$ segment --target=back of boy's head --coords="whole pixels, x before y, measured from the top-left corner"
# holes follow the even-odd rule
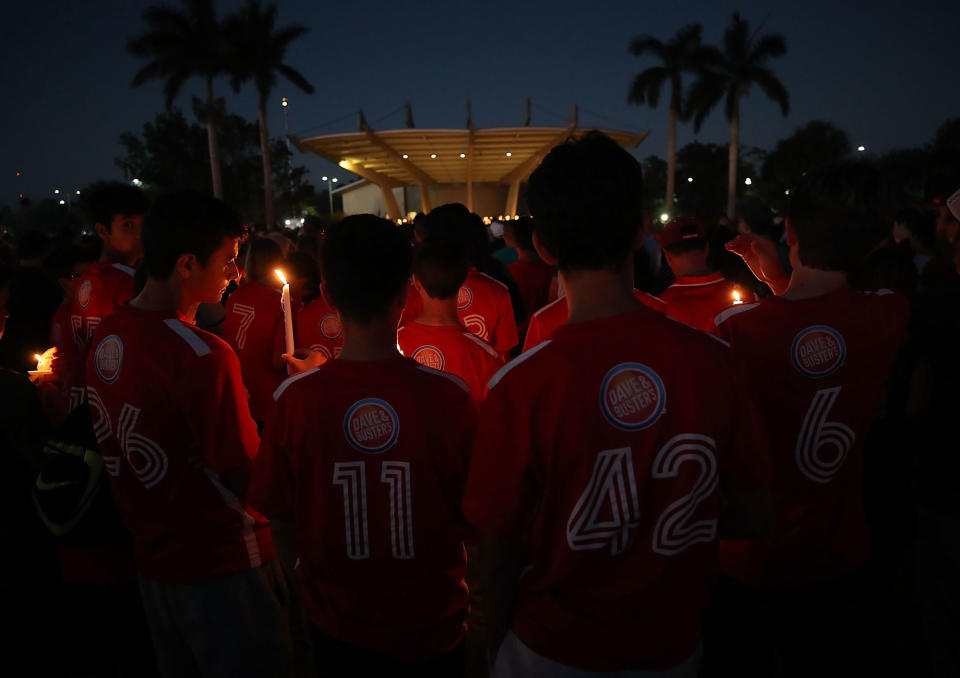
[[[534,230],[541,245],[556,259],[561,270],[617,270],[627,261],[642,223],[642,178],[641,167],[637,160],[606,135],[593,131],[576,140],[571,139],[553,149],[530,177],[527,190],[527,201],[534,218]]]
[[[240,215],[224,202],[204,193],[184,190],[169,193],[158,197],[144,219],[141,232],[144,254],[144,265],[149,278],[167,280],[173,272],[177,261],[183,254],[193,254],[201,265],[206,265],[212,254],[222,246],[225,238],[240,238],[244,233],[244,226]]]
[[[413,260],[413,272],[420,284],[431,298],[443,300],[454,298],[466,279],[468,266],[464,251],[455,241],[439,238],[431,238],[420,243],[414,251]]]
[[[328,231],[325,244],[321,251],[321,267],[325,290],[330,301],[343,316],[361,324],[366,324],[383,315],[408,283],[411,270],[411,247],[405,237],[392,222],[369,214],[348,216]]]
[[[252,239],[249,244],[249,252],[248,256],[249,268],[246,273],[250,279],[257,280],[275,277],[273,271],[281,266],[284,261],[284,256],[280,245],[274,239],[260,236]]]
[[[533,219],[529,217],[521,217],[520,219],[504,222],[504,234],[509,236],[519,249],[531,252],[534,248],[533,241]]]
[[[486,228],[480,216],[470,212],[462,203],[448,203],[432,210],[415,226],[423,239],[440,238],[456,241],[466,257],[469,265],[476,265],[487,255],[488,241]]]
[[[807,267],[833,271],[851,271],[861,262],[873,247],[887,235],[889,221],[883,217],[885,203],[889,197],[880,172],[864,163],[843,163],[808,172],[792,191],[788,215],[792,227],[796,235],[800,262]]]
[[[296,251],[289,254],[284,263],[288,275],[305,280],[304,289],[310,291],[316,291],[320,283],[320,276],[319,267],[316,258],[305,252],[298,252]]]
[[[118,215],[144,215],[148,210],[149,202],[145,192],[133,186],[119,182],[98,182],[87,188],[81,197],[81,201],[84,206],[88,221],[91,225],[102,224],[109,230],[114,217]]]

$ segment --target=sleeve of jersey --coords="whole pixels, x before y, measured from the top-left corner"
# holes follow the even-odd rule
[[[491,342],[497,350],[502,354],[507,352],[514,348],[519,342],[518,332],[511,299],[508,293],[505,293],[499,297],[498,322]]]
[[[194,397],[185,414],[193,420],[193,428],[197,432],[203,458],[213,471],[221,473],[249,465],[256,453],[259,442],[256,425],[250,414],[238,358],[231,348],[224,347],[201,359],[202,368],[198,374],[187,375],[187,388],[193,389]],[[195,391],[200,384],[203,391]]]
[[[289,455],[291,453],[288,409],[285,402],[274,402],[270,409],[257,456],[254,461],[252,478],[248,499],[255,508],[269,518],[283,519],[289,516],[293,511],[294,481],[293,464]]]
[[[501,383],[491,391],[487,399],[480,407],[462,510],[467,519],[482,532],[488,535],[504,538],[516,537],[524,521],[524,514],[530,496],[526,483],[530,435],[526,418],[511,401],[509,390]]]
[[[534,314],[531,318],[529,323],[522,350],[524,352],[535,346],[543,341],[541,323],[538,317]]]

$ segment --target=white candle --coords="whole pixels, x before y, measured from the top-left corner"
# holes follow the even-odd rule
[[[290,288],[281,270],[277,269],[274,271],[283,284],[281,298],[281,303],[284,319],[286,353],[293,355],[295,346],[294,342],[293,323],[290,296]]]

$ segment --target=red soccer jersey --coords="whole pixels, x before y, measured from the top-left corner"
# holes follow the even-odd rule
[[[550,338],[557,328],[566,323],[568,316],[568,304],[565,297],[561,297],[542,308],[531,317],[524,343],[523,352]],[[636,289],[633,289],[634,296],[646,306],[661,313],[665,312],[666,304],[659,298]]]
[[[457,304],[458,316],[461,322],[471,333],[492,344],[497,351],[504,354],[516,346],[519,341],[512,303],[508,289],[504,284],[485,274],[470,268],[465,282],[458,292]],[[401,318],[401,326],[416,319],[422,311],[422,302],[417,291],[411,283],[407,302]]]
[[[103,322],[96,333],[87,364],[88,397],[95,430],[118,509],[132,535],[136,567],[144,575],[162,582],[187,583],[220,577],[257,567],[275,556],[268,522],[239,499],[220,481],[220,474],[250,465],[258,443],[256,427],[248,412],[238,359],[230,347],[215,335],[195,328],[173,313],[147,312],[125,306]]]
[[[486,396],[486,385],[490,378],[503,364],[500,355],[491,345],[467,331],[463,326],[431,326],[412,321],[398,330],[398,344],[402,353],[429,367],[456,375],[466,382],[476,403]]]
[[[670,317],[703,331],[716,333],[715,317],[723,310],[735,304],[735,291],[742,303],[751,303],[757,300],[754,293],[739,286],[716,272],[705,276],[679,276],[671,286],[660,295],[666,305],[665,313]]]
[[[557,269],[538,259],[531,261],[516,261],[508,265],[508,269],[515,279],[520,290],[520,295],[524,305],[524,319],[521,326],[525,328],[534,312],[546,305],[548,301],[551,283]]]
[[[700,614],[709,596],[716,567],[716,534],[720,497],[717,478],[726,488],[745,493],[765,483],[763,469],[747,465],[754,444],[763,446],[756,428],[748,423],[749,404],[738,398],[728,349],[720,340],[696,331],[646,308],[632,313],[560,327],[545,341],[502,368],[491,380],[489,398],[481,405],[475,445],[463,507],[466,517],[484,533],[508,540],[518,539],[528,563],[520,582],[511,629],[533,651],[563,664],[592,671],[668,668],[679,664],[694,652],[700,640]]]
[[[717,319],[718,334],[731,342],[746,384],[770,433],[772,484],[775,513],[774,532],[764,540],[721,541],[721,568],[730,576],[758,588],[802,585],[843,576],[860,566],[867,555],[869,536],[862,503],[862,452],[865,435],[878,410],[885,380],[904,335],[909,312],[905,297],[885,291],[868,295],[846,287],[821,297],[797,301],[775,297],[725,310]]]
[[[320,352],[327,358],[336,358],[340,355],[343,345],[342,325],[336,312],[321,295],[302,308],[297,315],[296,330],[296,345],[300,348],[308,348]]]
[[[276,403],[267,422],[255,470],[251,499],[266,515],[293,520],[300,557],[297,573],[308,616],[320,631],[349,644],[413,661],[454,648],[463,639],[467,601],[460,507],[475,416],[466,385],[457,377],[427,368],[408,358],[371,362],[336,360],[288,379],[275,393]]]
[[[261,422],[265,420],[272,394],[286,376],[286,370],[275,368],[273,362],[276,351],[284,348],[284,327],[280,290],[251,281],[237,288],[228,298],[222,336],[237,353],[242,368],[243,380],[249,393],[249,408],[254,419]]]
[[[73,409],[85,399],[85,367],[91,339],[101,322],[134,297],[134,269],[128,266],[101,261],[90,267],[81,277],[70,305],[69,328],[60,334],[64,343],[72,336],[73,348],[58,346],[58,352],[62,357],[62,361],[58,361],[58,370],[62,375],[62,394],[68,401],[68,408]]]

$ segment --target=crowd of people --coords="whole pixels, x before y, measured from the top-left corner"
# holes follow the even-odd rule
[[[250,230],[231,206],[199,192],[179,191],[148,198],[124,184],[96,185],[84,196],[96,241],[24,233],[0,254],[0,386],[7,540],[17,548],[2,579],[16,626],[1,662],[21,669],[40,660],[57,675],[264,676],[761,676],[958,675],[960,507],[955,489],[960,273],[960,189],[910,204],[868,163],[846,163],[810,171],[793,190],[786,215],[751,204],[733,222],[702,214],[679,215],[651,236],[638,162],[611,139],[594,132],[554,147],[528,179],[529,217],[508,221],[497,234],[461,204],[441,205],[405,228],[373,215],[352,215],[333,225],[308,220],[299,234]],[[51,371],[31,372],[33,354],[51,345],[58,349]],[[287,344],[281,288],[289,291],[295,350]]]

